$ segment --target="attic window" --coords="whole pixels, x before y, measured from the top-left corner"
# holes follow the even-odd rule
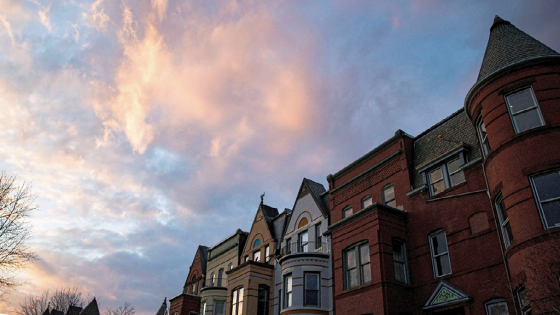
[[[260,239],[258,239],[254,242],[253,247],[254,248],[255,248],[261,245],[261,243]]]
[[[446,189],[457,185],[465,181],[464,173],[461,167],[465,162],[465,155],[461,152],[460,154],[438,165],[434,168],[426,172],[426,176],[430,192],[430,195],[437,195]]]
[[[298,229],[304,227],[308,225],[308,221],[307,218],[302,218],[299,223],[298,225]]]

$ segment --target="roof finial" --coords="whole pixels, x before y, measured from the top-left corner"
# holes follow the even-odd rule
[[[261,200],[261,206],[263,204],[264,196],[265,196],[265,192],[262,192],[264,193],[260,196]]]

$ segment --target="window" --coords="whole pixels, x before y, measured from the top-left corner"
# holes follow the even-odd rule
[[[222,267],[220,270],[219,268],[218,277],[217,286],[220,287],[222,287],[223,283],[222,282],[224,270]]]
[[[196,283],[194,283],[193,285],[192,283],[191,293],[194,295],[196,295]]]
[[[369,195],[365,197],[361,200],[361,205],[362,209],[363,209],[371,205],[372,205],[372,197],[373,196]]]
[[[265,285],[259,285],[258,294],[257,315],[268,315],[269,313],[269,287]]]
[[[394,190],[394,185],[392,184],[387,184],[382,190],[383,203],[388,206],[392,207],[396,207],[395,195]]]
[[[306,230],[298,235],[298,241],[299,247],[298,251],[301,252],[308,252],[308,247],[309,249],[308,242],[308,233]]]
[[[499,222],[500,223],[504,245],[507,249],[510,245],[513,240],[513,236],[509,220],[507,213],[507,209],[505,206],[501,193],[496,199],[495,204]]]
[[[320,306],[320,274],[316,273],[306,272],[304,275],[304,306]]]
[[[406,283],[410,283],[409,279],[407,261],[406,250],[405,243],[397,239],[393,239],[392,247],[393,249],[393,256],[395,272],[395,280],[401,282]]]
[[[315,249],[318,249],[322,247],[322,228],[321,224],[317,224],[315,227],[315,232],[316,238]]]
[[[509,315],[507,304],[505,299],[494,299],[485,303],[486,314],[489,315]]]
[[[527,315],[531,315],[532,313],[530,305],[528,300],[527,299],[527,295],[525,287],[523,285],[516,290],[516,295],[519,306],[522,312],[522,314]]]
[[[535,194],[537,204],[545,229],[555,227],[560,227],[560,170],[554,170],[554,171],[530,177]]]
[[[433,269],[434,273],[434,277],[440,277],[452,273],[451,268],[446,237],[445,232],[446,231],[443,230],[430,234],[429,238]]]
[[[244,291],[243,287],[239,287],[241,288],[234,289],[232,293],[232,315],[242,315],[243,313],[243,299]]]
[[[209,287],[213,287],[215,283],[215,274],[213,273],[211,273],[210,281],[209,285],[211,286]]]
[[[507,107],[516,133],[518,133],[544,125],[544,121],[536,98],[533,90],[531,86],[528,87],[505,96]]]
[[[230,263],[228,266],[228,271],[233,269],[233,263]]]
[[[343,219],[348,217],[352,215],[353,214],[353,210],[351,206],[348,206],[343,209]]]
[[[247,262],[249,260],[249,256],[248,255],[244,257],[244,262]]]
[[[260,251],[257,251],[253,253],[253,261],[260,262]]]
[[[286,239],[286,254],[291,254],[292,249],[291,248],[291,238],[287,238],[289,239]]]
[[[225,302],[223,301],[214,301],[214,314],[217,315],[224,315],[225,313]]]
[[[461,154],[457,157],[453,158],[453,159],[442,164],[437,167],[429,172],[427,177],[429,185],[431,196],[436,195],[440,193],[444,190],[448,188],[452,187],[465,181],[464,173],[461,167],[465,162],[464,156],[465,155]]]
[[[482,119],[482,117],[479,117],[476,124],[476,127],[479,139],[480,145],[481,143],[482,153],[483,157],[486,157],[491,151],[491,149],[489,143],[485,125]]]
[[[205,301],[202,306],[201,314],[204,314],[202,315],[206,314],[206,308],[207,304]]]
[[[256,248],[261,245],[261,243],[260,239],[259,239],[255,240],[255,241],[253,245],[253,248]]]
[[[284,308],[287,308],[292,306],[292,276],[293,275],[289,274],[285,276],[284,277]]]
[[[371,272],[369,250],[369,243],[362,243],[357,245],[354,245],[344,251],[344,274],[345,280],[344,285],[345,289],[348,289],[371,282]]]
[[[270,259],[270,249],[269,245],[266,245],[265,250],[265,260],[267,263]]]

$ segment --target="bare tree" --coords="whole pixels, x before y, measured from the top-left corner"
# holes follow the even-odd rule
[[[135,311],[134,307],[132,307],[130,303],[126,302],[125,302],[124,306],[121,306],[113,310],[114,309],[108,308],[106,311],[106,315],[134,315],[136,311]]]
[[[20,309],[18,313],[21,315],[41,315],[49,305],[51,309],[55,309],[66,314],[67,311],[70,306],[84,307],[92,298],[84,293],[82,289],[73,287],[62,287],[51,293],[47,290],[40,295],[27,297],[20,305]]]
[[[0,296],[3,296],[7,290],[19,284],[13,276],[14,272],[22,268],[28,263],[37,257],[31,252],[26,243],[30,236],[30,228],[28,219],[32,212],[37,209],[34,203],[34,197],[31,192],[31,187],[27,182],[18,187],[15,183],[16,177],[8,176],[4,171],[0,175]]]

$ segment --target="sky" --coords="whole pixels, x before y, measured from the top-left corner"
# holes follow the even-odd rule
[[[248,231],[264,191],[265,203],[281,210],[292,206],[303,176],[327,185],[326,178],[391,137],[398,128],[414,136],[461,108],[466,95],[478,75],[493,18],[496,14],[555,50],[560,52],[560,1],[352,1],[120,0],[0,0],[0,169],[22,182],[31,182],[39,209],[29,221],[34,234],[28,245],[40,258],[16,276],[24,283],[0,302],[0,313],[12,314],[24,297],[62,286],[76,286],[97,297],[101,310],[130,302],[140,315],[156,313],[164,299],[180,294],[198,245],[212,246],[239,228]]]

